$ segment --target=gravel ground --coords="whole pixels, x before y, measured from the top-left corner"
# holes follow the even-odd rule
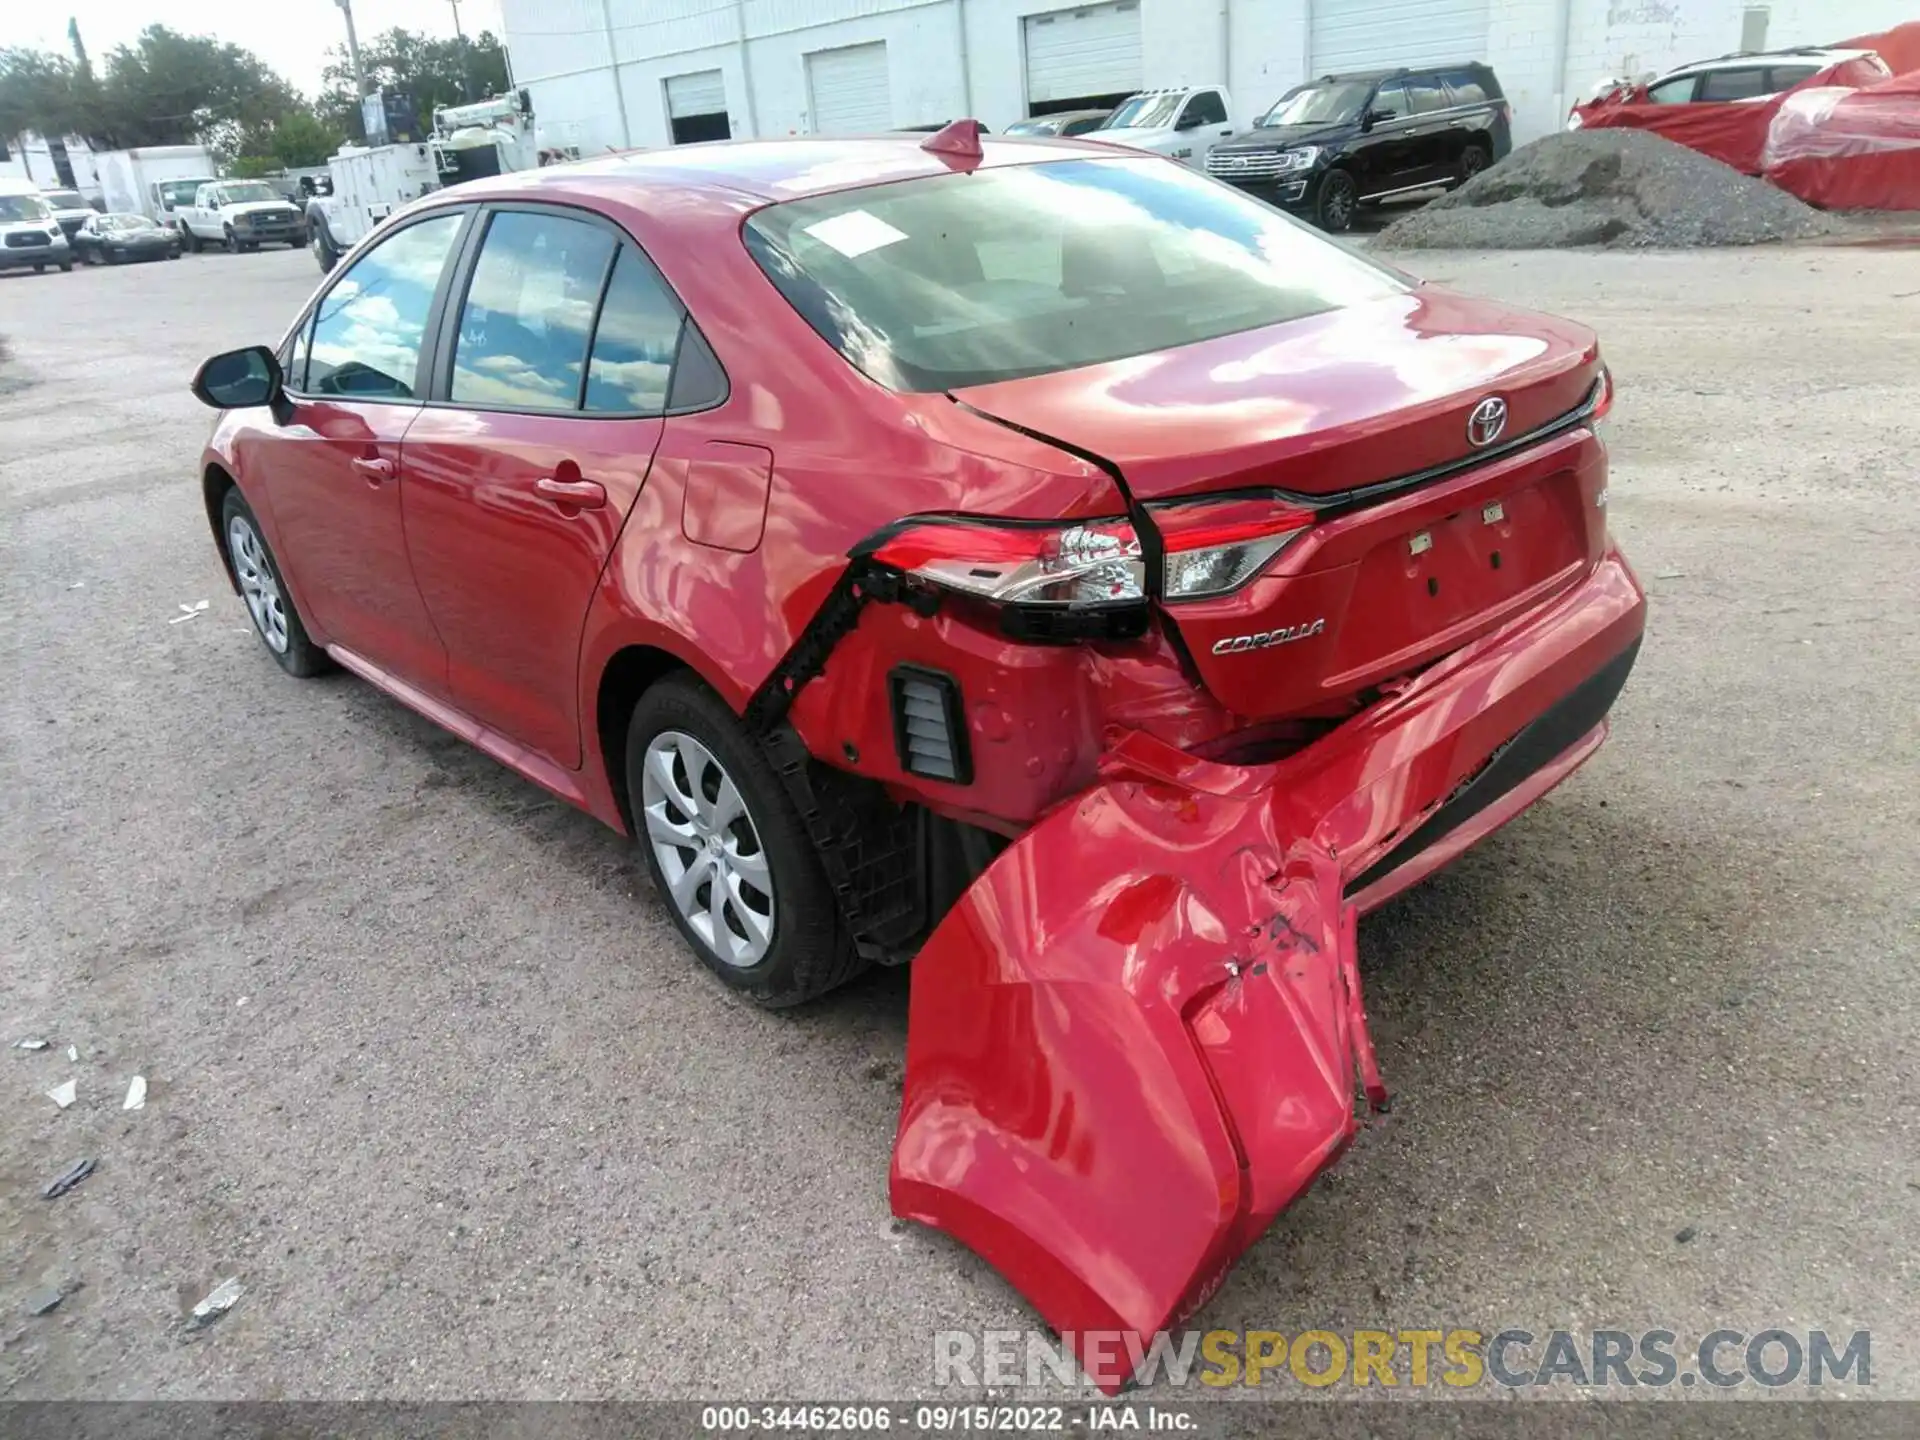
[[[0,398],[0,1040],[44,1034],[49,1051],[0,1053],[0,1397],[814,1397],[927,1393],[933,1330],[1026,1327],[1032,1316],[986,1266],[940,1237],[890,1223],[884,1190],[904,1035],[907,975],[883,972],[795,1016],[736,1003],[688,959],[627,845],[353,679],[291,682],[263,655],[218,570],[192,471],[210,419],[184,392],[191,366],[212,349],[274,337],[316,277],[306,256],[283,252],[0,280],[0,319],[22,387]],[[1379,1059],[1400,1103],[1239,1266],[1201,1320],[1222,1328],[1469,1327],[1872,1328],[1874,1393],[1920,1398],[1916,966],[1920,964],[1920,652],[1913,561],[1920,532],[1911,418],[1920,407],[1920,251],[1783,248],[1729,253],[1425,256],[1432,277],[1597,324],[1620,380],[1611,517],[1652,592],[1651,633],[1601,756],[1542,805],[1361,929]],[[186,1310],[230,1275],[246,1290],[226,1317],[196,1330]],[[98,1171],[54,1202],[39,1189],[83,1155]],[[120,1109],[132,1074],[149,1079],[145,1110]],[[42,1092],[70,1078],[80,1099],[62,1112]],[[27,1314],[43,1286],[69,1290],[57,1310]]]
[[[1742,245],[1816,237],[1831,231],[1834,222],[1793,196],[1696,151],[1647,132],[1624,128],[1557,133],[1530,143],[1464,185],[1390,225],[1376,241],[1382,247],[1404,249],[1539,249],[1605,245],[1627,248],[1677,248]]]

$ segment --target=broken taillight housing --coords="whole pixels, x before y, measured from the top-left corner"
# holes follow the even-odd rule
[[[1310,528],[1314,519],[1313,511],[1269,498],[1246,497],[1170,505],[1153,511],[1154,521],[1164,538],[1164,598],[1170,602],[1215,597],[1233,592],[1262,572],[1272,560]]]
[[[1610,368],[1602,366],[1596,386],[1588,422],[1597,430],[1608,417],[1614,404],[1615,392]]]
[[[1125,518],[1041,524],[932,517],[912,521],[872,550],[872,558],[927,584],[998,607],[1003,631],[1017,638],[1061,641],[1091,638],[1127,638],[1144,633],[1146,625],[1145,563],[1137,534]]]

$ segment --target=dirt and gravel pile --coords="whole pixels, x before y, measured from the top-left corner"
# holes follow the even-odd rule
[[[1831,220],[1787,193],[1698,152],[1647,132],[1625,129],[1562,132],[1528,144],[1455,191],[1388,226],[1375,243],[1384,248],[1540,249],[1585,246],[1684,248],[1751,244],[1816,237],[1832,229]]]

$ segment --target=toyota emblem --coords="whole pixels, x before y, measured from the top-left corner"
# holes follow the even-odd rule
[[[1507,402],[1499,396],[1489,396],[1477,404],[1470,414],[1467,425],[1467,433],[1470,443],[1477,447],[1484,447],[1496,441],[1504,431],[1508,416]]]

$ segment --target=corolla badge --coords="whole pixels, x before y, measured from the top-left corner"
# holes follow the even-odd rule
[[[1286,644],[1321,634],[1325,628],[1325,621],[1323,617],[1294,626],[1277,628],[1273,630],[1223,638],[1212,646],[1212,655],[1239,653]]]
[[[1477,404],[1469,415],[1467,426],[1468,439],[1473,446],[1482,447],[1492,444],[1505,431],[1508,415],[1508,405],[1504,398],[1497,396],[1489,396]]]

